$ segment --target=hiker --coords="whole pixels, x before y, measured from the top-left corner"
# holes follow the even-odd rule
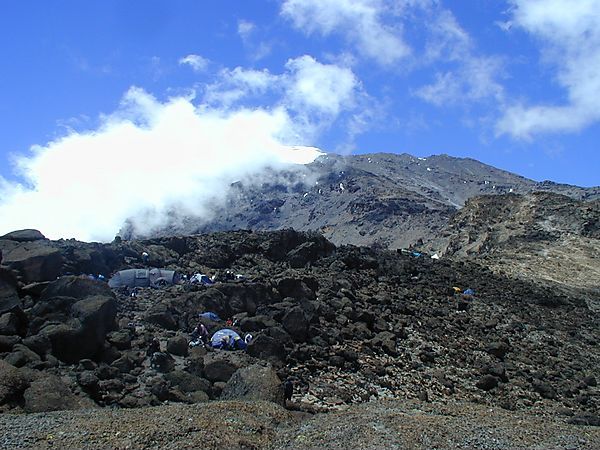
[[[149,255],[146,251],[142,252],[142,260],[143,264],[148,265]]]
[[[226,326],[229,327],[233,326],[233,320],[232,318],[228,318],[226,322]]]
[[[151,357],[154,353],[159,352],[160,352],[160,342],[158,338],[154,337],[151,342],[148,348],[146,353],[147,357]]]
[[[286,402],[291,401],[293,394],[293,388],[294,390],[293,382],[289,379],[288,379],[283,383],[284,393],[284,398]]]
[[[203,344],[207,344],[208,342],[208,331],[204,324],[203,323],[199,323],[194,329],[192,332],[191,336],[193,340],[200,340]]]

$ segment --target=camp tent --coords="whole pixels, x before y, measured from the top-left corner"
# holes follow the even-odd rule
[[[190,283],[193,284],[212,285],[216,283],[212,280],[206,275],[198,273],[195,273],[190,279]]]
[[[109,287],[114,288],[127,287],[131,288],[140,287],[157,287],[175,284],[178,282],[180,277],[178,273],[174,271],[156,268],[151,269],[128,269],[120,271],[114,274],[109,281]]]
[[[230,329],[221,329],[213,334],[211,341],[211,346],[214,348],[224,349],[228,350],[245,349],[247,344],[241,338],[238,333]]]

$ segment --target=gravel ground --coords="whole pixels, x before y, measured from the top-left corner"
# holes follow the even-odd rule
[[[538,416],[521,412],[512,412],[471,404],[453,404],[447,405],[416,402],[381,401],[367,403],[334,413],[310,415],[288,411],[274,404],[263,402],[216,402],[192,405],[166,405],[152,408],[73,411],[38,414],[0,416],[0,449],[199,449],[261,449],[270,450],[326,448],[331,449],[522,449],[600,449],[600,427],[584,427],[565,424],[564,417]]]

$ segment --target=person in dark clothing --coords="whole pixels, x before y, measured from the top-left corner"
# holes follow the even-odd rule
[[[286,402],[291,400],[293,394],[293,390],[294,386],[292,381],[288,379],[288,380],[285,381],[283,385],[284,389],[284,398]]]
[[[157,337],[153,338],[147,350],[146,354],[148,357],[152,357],[153,353],[160,352],[160,342]]]

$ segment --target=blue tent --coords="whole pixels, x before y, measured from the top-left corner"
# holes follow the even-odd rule
[[[200,314],[200,317],[206,318],[212,321],[221,321],[220,317],[215,313],[213,312],[205,312]]]
[[[238,333],[230,329],[221,329],[213,334],[211,341],[211,346],[214,348],[229,350],[241,350],[245,349],[247,345],[241,338]]]

